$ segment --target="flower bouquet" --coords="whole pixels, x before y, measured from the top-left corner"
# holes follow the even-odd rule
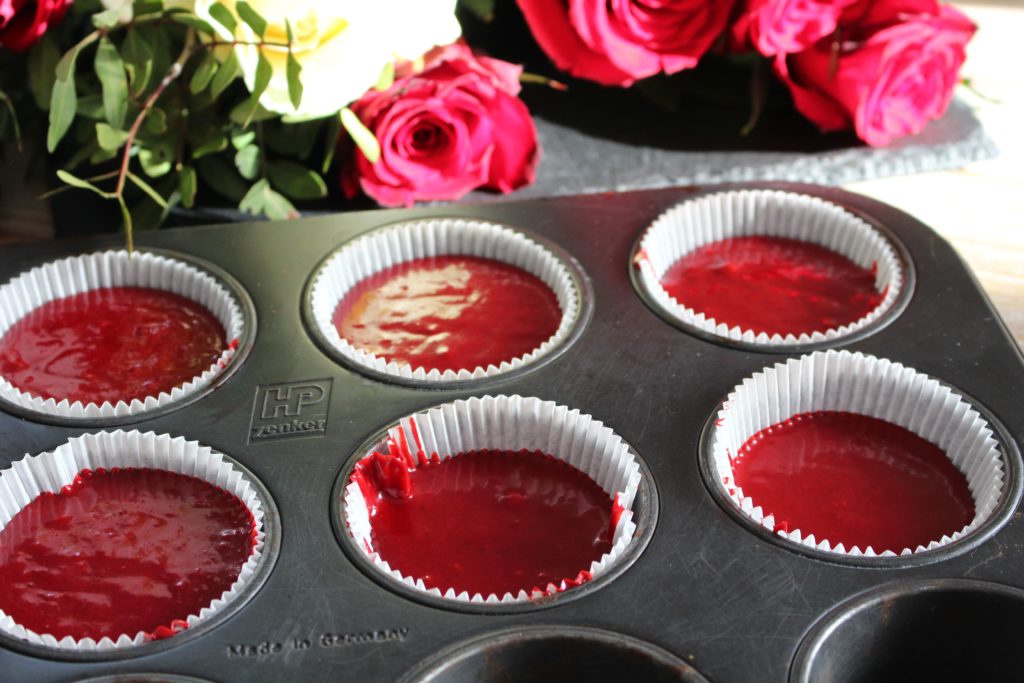
[[[541,156],[534,121],[520,96],[523,83],[569,103],[576,88],[633,89],[655,99],[687,102],[687,74],[713,74],[702,82],[746,101],[750,116],[737,138],[756,124],[772,82],[783,83],[796,110],[822,131],[851,130],[867,145],[880,146],[920,131],[948,108],[974,25],[959,12],[934,0],[529,0],[466,0],[457,8],[455,0],[248,0],[0,0],[0,132],[29,152],[38,151],[64,187],[90,191],[118,206],[125,230],[160,225],[172,208],[228,201],[245,213],[278,219],[296,216],[299,208],[321,200],[334,206],[361,195],[385,206],[456,200],[476,188],[506,193],[532,183]],[[477,40],[478,35],[513,35],[512,20],[529,29],[527,47],[544,56],[525,74],[514,45]],[[709,63],[727,60],[752,66],[746,86],[716,78]],[[485,48],[509,61],[485,55]]]

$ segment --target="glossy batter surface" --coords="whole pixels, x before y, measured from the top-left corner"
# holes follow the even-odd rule
[[[517,267],[495,260],[463,256],[447,256],[428,259],[418,259],[386,269],[358,283],[339,303],[333,315],[333,322],[341,336],[356,347],[395,362],[444,371],[497,365],[533,351],[557,331],[562,315],[554,292],[540,279]]]
[[[423,579],[428,588],[453,589],[485,595],[546,588],[549,583],[563,588],[589,580],[589,566],[611,549],[613,506],[611,497],[583,472],[542,452],[484,451],[469,452],[440,460],[436,458],[411,469],[395,456],[375,454],[358,463],[353,479],[359,482],[371,512],[373,550],[405,575]]]
[[[226,346],[224,326],[205,307],[185,297],[164,290],[130,287],[116,287],[93,290],[48,302],[15,323],[0,339],[0,374],[20,390],[45,398],[96,403],[124,401],[159,394],[191,380],[205,371],[218,360]]]
[[[976,509],[965,477],[938,447],[902,427],[875,418],[844,412],[805,413],[758,433],[745,443],[733,465],[735,482],[752,501],[789,530],[799,529],[804,536],[813,533],[816,539],[862,548],[871,546],[875,551],[913,549],[962,529],[973,517]]]
[[[679,303],[729,326],[780,335],[821,332],[857,321],[879,305],[884,296],[875,289],[875,274],[833,251],[811,243],[775,237],[750,236],[727,239],[703,246],[682,257],[667,270],[661,281],[663,286]]]
[[[0,608],[22,625],[38,633],[97,639],[142,631],[161,638],[184,626],[183,620],[207,606],[233,584],[252,551],[256,532],[253,516],[238,497],[197,478],[159,470],[117,469],[82,472],[58,494],[43,493],[17,514],[0,533]]]

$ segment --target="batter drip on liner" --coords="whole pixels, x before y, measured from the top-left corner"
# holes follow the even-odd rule
[[[886,293],[875,290],[875,271],[864,269],[840,254],[818,245],[793,239],[764,236],[748,236],[727,239],[702,246],[687,254],[671,265],[661,279],[662,286],[680,304],[730,327],[780,335],[822,332],[856,322],[880,305]]]
[[[162,470],[134,469],[85,470],[58,493],[42,493],[14,517],[0,533],[0,608],[21,625],[40,634],[97,639],[144,632],[155,638],[167,637],[186,626],[185,618],[202,610],[232,586],[253,550],[257,534],[256,523],[246,505],[232,494],[204,480]]]
[[[873,417],[844,412],[823,411],[801,414],[759,432],[745,442],[732,464],[735,484],[767,515],[774,515],[777,528],[793,530],[848,547],[873,548],[875,552],[912,550],[960,530],[972,521],[976,510],[966,478],[940,448],[902,427]]]
[[[423,580],[427,588],[453,589],[481,595],[544,591],[552,584],[559,591],[590,580],[589,565],[611,549],[613,534],[621,510],[593,479],[565,462],[538,451],[479,450],[441,459],[436,455],[412,468],[402,458],[377,452],[358,462],[351,479],[358,483],[370,512],[372,547],[384,561],[404,575]]]
[[[92,290],[44,303],[11,326],[0,339],[0,374],[21,391],[44,398],[102,404],[156,396],[192,380],[210,368],[226,349],[225,329],[213,314],[197,302],[169,291],[135,287],[113,287]]]
[[[520,268],[496,260],[467,256],[443,256],[427,259],[417,259],[390,267],[361,281],[344,296],[335,309],[332,320],[340,336],[355,347],[397,363],[443,371],[496,366],[534,351],[558,331],[562,314],[555,294],[542,280]]]

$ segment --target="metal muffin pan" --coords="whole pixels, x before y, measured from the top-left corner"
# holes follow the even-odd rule
[[[806,665],[812,680],[862,680],[874,671],[838,663],[847,647],[868,658],[908,648],[949,658],[949,640],[913,638],[884,629],[888,606],[906,604],[912,617],[935,610],[971,611],[967,604],[920,586],[953,585],[967,578],[984,583],[993,619],[993,639],[973,638],[963,654],[987,676],[1017,677],[1016,655],[1004,645],[1016,627],[1017,591],[1024,588],[1024,526],[1016,496],[1005,524],[970,548],[926,564],[907,562],[869,568],[839,564],[781,547],[744,527],[716,502],[705,486],[698,462],[703,425],[737,381],[779,360],[781,355],[715,344],[669,325],[650,310],[631,286],[629,254],[639,233],[667,208],[709,186],[465,206],[447,206],[314,217],[283,225],[261,222],[146,233],[140,247],[172,250],[217,264],[251,295],[258,324],[250,355],[210,394],[170,411],[133,420],[133,428],[197,440],[238,460],[266,485],[280,512],[281,546],[275,566],[261,589],[236,613],[203,633],[130,658],[70,662],[0,645],[0,680],[60,683],[117,674],[189,676],[214,682],[324,680],[493,680],[542,674],[556,652],[579,661],[608,656],[609,664],[590,680],[636,680],[648,663],[667,664],[678,680],[697,680],[692,669],[713,682],[801,680]],[[489,394],[535,396],[591,414],[624,438],[647,465],[659,507],[648,545],[619,576],[541,609],[501,614],[458,611],[425,604],[373,581],[339,544],[331,517],[336,484],[351,458],[385,426],[405,415],[454,399]],[[302,320],[306,282],[326,254],[365,231],[404,220],[451,216],[483,219],[540,235],[576,260],[593,290],[593,312],[578,336],[558,356],[527,372],[454,387],[423,389],[370,378],[339,363],[323,351]],[[1019,395],[1024,384],[1024,358],[978,284],[951,247],[918,220],[878,202],[834,189],[779,183],[757,183],[723,187],[766,187],[816,195],[849,208],[889,231],[913,264],[917,280],[907,306],[883,326],[837,346],[902,362],[960,389],[996,420],[1005,457],[1016,459],[1024,424]],[[0,469],[27,454],[52,449],[84,428],[31,421],[15,414],[0,413]],[[0,261],[0,282],[53,258],[120,245],[117,236],[6,248]],[[603,645],[573,644],[596,632]],[[893,588],[914,596],[903,602],[888,597]]]

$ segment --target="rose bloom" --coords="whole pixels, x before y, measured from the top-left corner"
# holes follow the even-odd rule
[[[835,31],[844,9],[858,0],[746,0],[732,29],[734,45],[738,50],[750,45],[762,55],[771,56],[802,51]]]
[[[636,80],[664,72],[669,74],[693,67],[726,27],[735,0],[517,0],[536,40],[558,68],[575,76],[605,85],[629,86]]]
[[[287,43],[286,19],[290,22],[293,34],[293,53],[301,67],[302,99],[297,110],[290,102],[287,81],[287,48],[269,46],[261,49],[274,70],[270,84],[259,100],[263,107],[272,112],[310,118],[332,115],[378,82],[384,67],[398,58],[415,59],[435,45],[450,43],[462,34],[454,14],[455,0],[249,0],[250,5],[269,22],[264,40],[276,43]],[[212,19],[208,10],[215,0],[195,0],[195,13],[213,25],[226,40],[255,41],[259,38],[240,20],[234,36]],[[253,89],[260,48],[252,45],[237,45],[236,50],[246,85]],[[233,10],[234,1],[223,3]]]
[[[0,0],[0,47],[14,51],[22,51],[27,49],[47,31],[50,26],[60,22],[73,0]]]
[[[475,188],[490,188],[506,193],[533,181],[539,152],[534,124],[524,103],[518,98],[520,67],[508,63],[474,55],[465,44],[459,43],[427,54],[424,71],[401,77],[385,92],[370,90],[351,108],[380,141],[381,158],[373,164],[358,150],[342,175],[342,187],[348,196],[354,196],[360,189],[384,206],[412,205],[417,200],[456,200]]]
[[[791,90],[797,109],[825,131],[853,128],[861,139],[873,146],[885,146],[898,137],[919,133],[929,121],[941,117],[951,101],[959,70],[965,59],[965,47],[976,29],[972,22],[954,8],[928,0],[880,0],[870,3],[861,0],[846,11],[840,21],[840,42],[836,52],[830,39],[824,39],[808,50],[776,59],[776,70]]]

